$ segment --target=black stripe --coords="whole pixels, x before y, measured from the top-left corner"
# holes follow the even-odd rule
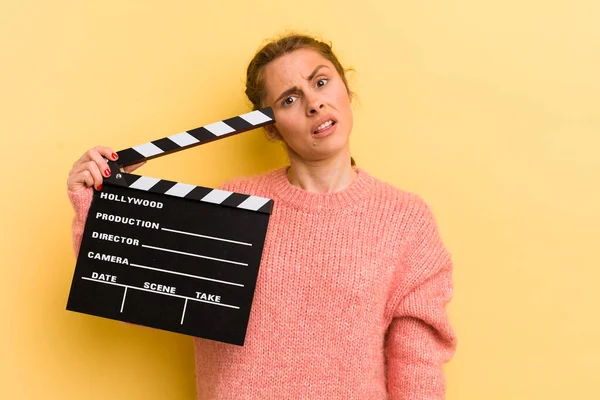
[[[225,123],[236,131],[240,131],[249,130],[254,128],[254,125],[251,124],[242,118],[238,117],[234,117],[223,121]]]
[[[199,186],[197,186],[190,192],[185,196],[186,199],[199,200],[200,200],[204,197],[209,193],[213,191],[213,189]]]
[[[206,129],[202,127],[191,130],[187,132],[201,142],[203,142],[213,140],[218,138],[219,137],[215,135]]]
[[[121,150],[117,152],[118,158],[116,161],[120,166],[125,166],[133,164],[147,159],[144,156],[132,148]]]
[[[124,180],[127,187],[131,186],[134,182],[138,180],[142,176],[124,173],[120,175],[122,175],[122,179]]]
[[[150,192],[163,194],[175,185],[178,183],[176,182],[164,180],[160,180],[159,182],[154,185],[151,189],[149,189]]]
[[[257,211],[262,213],[271,214],[272,212],[273,204],[274,204],[273,200],[269,200],[267,203],[257,210]]]
[[[235,207],[237,207],[244,201],[249,198],[249,197],[250,196],[237,193],[233,193],[220,204],[223,205]]]
[[[275,119],[273,109],[270,107],[266,107],[268,108],[264,108],[257,111],[259,111],[267,116],[274,122]],[[264,124],[267,124],[271,122],[272,121],[269,121],[265,123]],[[262,124],[256,125],[259,126],[264,125]]]
[[[165,152],[168,152],[174,150],[183,148],[180,146],[171,140],[167,138],[163,138],[153,141],[152,143]]]

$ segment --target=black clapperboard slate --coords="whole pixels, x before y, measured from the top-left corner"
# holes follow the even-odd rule
[[[269,218],[274,202],[269,199],[120,172],[122,167],[161,156],[274,123],[272,108],[266,108],[116,152],[120,156],[116,162],[108,161],[112,176],[104,179],[102,192],[95,190],[85,226],[67,305],[68,310],[238,345],[244,343]]]

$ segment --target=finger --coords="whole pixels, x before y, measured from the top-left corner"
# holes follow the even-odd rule
[[[110,169],[104,157],[106,157],[109,159],[113,159],[112,154],[113,154],[111,149],[106,147],[97,146],[96,148],[90,149],[87,153],[87,155],[91,161],[95,162],[99,171],[101,171],[101,175],[105,177],[110,177],[111,173]]]
[[[142,166],[147,162],[145,161],[144,161],[124,167],[124,171],[127,173],[133,172],[135,170]]]
[[[85,163],[89,161],[94,160],[96,154],[100,154],[102,156],[106,158],[114,161],[118,159],[118,156],[111,148],[103,146],[96,146],[90,149],[83,154],[74,164],[74,166]]]
[[[67,181],[67,185],[68,189],[72,191],[76,191],[86,187],[92,187],[94,183],[94,180],[90,172],[87,169],[75,174],[70,175]]]
[[[97,146],[93,148],[102,156],[107,159],[112,161],[116,161],[118,159],[118,155],[111,149],[113,148],[102,146]]]
[[[84,163],[74,165],[74,166],[70,172],[70,175],[76,175],[91,168],[95,167],[95,169],[99,171],[99,170],[95,161],[90,160]]]
[[[86,176],[91,176],[92,182],[87,186],[92,186],[101,191],[102,187],[103,178],[101,173],[96,162],[94,161],[90,161],[83,165],[86,167],[79,173],[77,175],[81,176],[83,181],[90,183]]]

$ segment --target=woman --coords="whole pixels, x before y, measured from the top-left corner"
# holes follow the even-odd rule
[[[444,399],[445,386],[442,365],[452,357],[456,341],[444,309],[452,294],[452,261],[441,240],[431,210],[418,196],[399,190],[370,176],[351,162],[349,139],[352,128],[351,94],[344,70],[328,45],[307,36],[289,35],[266,45],[255,56],[248,67],[246,93],[255,110],[268,105],[273,108],[277,123],[266,130],[270,137],[284,142],[291,165],[258,177],[235,180],[225,185],[223,189],[275,199],[264,249],[244,348],[202,339],[195,339],[198,399],[270,399],[293,398],[346,399]],[[69,195],[76,211],[73,227],[75,248],[77,252],[94,185],[100,191],[103,177],[111,174],[102,157],[117,159],[112,149],[96,146],[75,163],[68,179]]]

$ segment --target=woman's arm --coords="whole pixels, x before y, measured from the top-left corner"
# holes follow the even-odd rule
[[[445,308],[452,296],[452,261],[440,238],[434,218],[428,206],[423,203],[423,207],[414,220],[414,228],[407,239],[405,254],[403,255],[401,281],[391,301],[390,322],[386,338],[386,346],[388,389],[392,400],[439,400],[445,398],[445,377],[443,371],[443,364],[449,361],[455,352],[456,338],[449,321]]]
[[[92,186],[98,190],[102,189],[103,177],[108,177],[112,174],[106,160],[117,160],[118,156],[110,147],[98,146],[88,150],[74,163],[67,180],[68,195],[75,212],[75,216],[72,225],[72,232],[73,248],[76,256],[78,255],[82,236],[87,216],[93,196]],[[125,172],[131,172],[138,168],[146,161],[125,167]]]
[[[74,253],[77,258],[79,250],[87,216],[93,196],[93,192],[92,188],[88,187],[75,191],[68,190],[67,193],[75,213],[72,223],[71,230],[72,228],[72,241]]]

